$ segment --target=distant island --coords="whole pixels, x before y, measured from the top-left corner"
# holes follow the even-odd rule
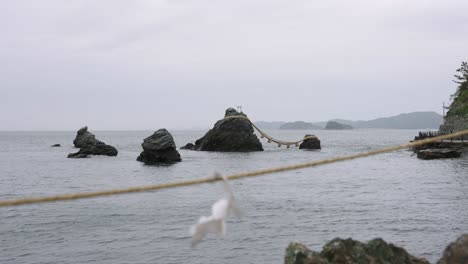
[[[314,124],[302,121],[294,121],[296,122],[291,122],[282,124],[279,128],[280,129],[305,129],[322,129],[322,127]]]
[[[361,120],[355,121],[340,119],[335,119],[327,121],[315,122],[306,122],[302,121],[288,122],[279,121],[271,122],[260,121],[255,123],[258,127],[265,129],[324,129],[329,121],[333,121],[343,125],[351,126],[353,128],[371,128],[394,129],[424,129],[428,128],[433,129],[437,129],[443,122],[443,117],[439,114],[435,112],[414,112],[410,113],[405,113],[394,116],[374,119],[365,121]]]
[[[325,127],[326,130],[348,130],[353,129],[353,127],[349,125],[344,124],[334,121],[328,121]]]

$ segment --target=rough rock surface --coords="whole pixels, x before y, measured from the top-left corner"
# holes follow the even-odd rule
[[[468,264],[468,234],[463,234],[463,235],[459,237],[456,241],[450,244],[445,250],[442,257],[437,263],[438,264]]]
[[[152,135],[144,139],[142,144],[143,152],[138,156],[137,160],[149,165],[155,164],[179,162],[181,159],[180,155],[176,149],[176,145],[172,136],[166,129],[160,129]]]
[[[94,134],[90,133],[87,126],[86,126],[78,130],[76,138],[73,142],[76,147],[81,149],[76,153],[70,153],[67,158],[85,158],[91,155],[98,155],[117,156],[118,152],[116,148],[110,145],[108,145],[103,142],[96,139]]]
[[[227,119],[222,119],[217,122],[212,129],[207,132],[204,136],[195,142],[195,150],[204,151],[238,152],[264,151],[261,143],[255,134],[251,124],[248,120],[240,118]],[[237,112],[234,108],[228,108],[225,113],[225,117],[240,115],[246,116],[245,114]]]
[[[342,124],[335,121],[330,121],[326,123],[325,129],[330,130],[342,130],[353,129],[353,127],[349,125]]]
[[[324,246],[322,252],[315,252],[310,250],[300,243],[291,243],[286,250],[285,259],[285,264],[430,264],[427,260],[415,257],[407,253],[405,249],[387,243],[381,239],[375,239],[368,242],[364,243],[350,239],[345,239],[336,238]]]
[[[309,138],[305,140],[300,144],[299,149],[307,149],[312,150],[321,149],[321,144],[320,140],[316,137],[314,138]],[[305,137],[314,137],[314,135],[305,135]]]
[[[459,158],[461,155],[461,151],[456,149],[450,149],[446,148],[444,149],[426,149],[420,150],[416,152],[419,159],[429,160],[433,159],[454,158]]]

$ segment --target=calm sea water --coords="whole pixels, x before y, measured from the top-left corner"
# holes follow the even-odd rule
[[[211,206],[223,194],[220,183],[202,185],[147,193],[0,209],[0,263],[259,263],[282,263],[285,249],[290,241],[299,241],[316,250],[335,237],[351,237],[364,241],[379,237],[404,247],[412,254],[425,257],[435,263],[446,245],[468,229],[468,152],[460,159],[428,161],[419,160],[407,150],[353,161],[267,176],[230,182],[245,215],[239,219],[231,217],[227,223],[227,234],[225,238],[209,237],[194,250],[190,249],[189,227],[195,223],[201,215],[209,215]],[[66,159],[67,154],[76,151],[71,144],[76,132],[0,132],[0,199],[5,199],[117,188],[205,177],[216,171],[225,174],[328,158],[408,142],[418,132],[410,130],[295,131],[276,131],[268,131],[276,138],[295,140],[313,131],[322,141],[322,151],[302,151],[296,148],[286,149],[264,144],[266,151],[255,153],[216,153],[180,151],[183,162],[169,166],[146,166],[135,160],[141,150],[140,143],[152,131],[95,131],[97,138],[118,148],[118,157],[94,157],[86,159]],[[179,147],[204,135],[205,131],[171,131]],[[62,143],[62,148],[49,148],[54,143]]]

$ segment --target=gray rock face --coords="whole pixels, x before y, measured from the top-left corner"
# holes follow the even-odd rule
[[[406,252],[403,248],[387,243],[381,239],[375,239],[368,242],[364,243],[350,239],[345,239],[336,238],[324,246],[322,252],[315,252],[310,250],[300,243],[291,243],[286,250],[285,259],[284,264],[430,264],[427,260],[415,257]]]
[[[85,158],[91,155],[98,155],[117,156],[118,152],[116,148],[110,145],[108,145],[103,142],[96,139],[94,134],[87,131],[88,127],[86,126],[78,130],[76,138],[73,142],[76,147],[81,149],[76,153],[70,153],[67,158]]]
[[[468,264],[468,234],[463,234],[463,235],[459,237],[456,241],[447,246],[447,247],[444,252],[442,258],[436,263],[439,264]]]
[[[210,130],[201,138],[195,142],[195,150],[204,151],[237,152],[264,151],[261,143],[255,134],[251,124],[248,120],[240,118],[232,118],[230,119],[223,119],[218,121],[211,130]],[[234,108],[228,108],[225,113],[225,117],[240,115],[245,116],[245,114],[237,112]]]
[[[331,121],[327,122],[325,129],[330,130],[342,130],[353,129],[353,127],[348,125],[342,124],[335,121]]]
[[[160,129],[152,135],[144,139],[144,141],[142,144],[143,152],[138,156],[137,161],[143,162],[146,164],[151,165],[163,163],[167,163],[180,162],[181,160],[180,155],[176,149],[176,145],[172,136],[166,129]]]
[[[312,150],[321,149],[321,144],[320,140],[316,137],[313,135],[308,135],[310,134],[304,136],[307,137],[314,137],[316,138],[309,138],[305,140],[300,144],[299,149],[305,149]]]
[[[420,150],[416,152],[419,159],[429,160],[433,159],[454,158],[459,158],[461,155],[461,151],[456,149],[450,149],[446,148],[444,149],[426,149]]]

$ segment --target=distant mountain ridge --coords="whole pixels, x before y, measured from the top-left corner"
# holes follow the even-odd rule
[[[335,121],[339,123],[351,126],[354,128],[375,128],[398,129],[438,129],[443,122],[443,117],[439,114],[435,112],[413,112],[411,113],[405,113],[394,116],[374,119],[365,121],[363,120],[355,121],[340,119],[333,119],[329,121]],[[324,129],[328,121],[315,122],[306,122],[302,121],[288,122],[269,122],[262,121],[254,123],[262,129]]]
[[[279,129],[320,129],[323,127],[314,124],[312,123],[301,121],[297,121],[293,122],[289,122],[284,124],[279,127]]]

